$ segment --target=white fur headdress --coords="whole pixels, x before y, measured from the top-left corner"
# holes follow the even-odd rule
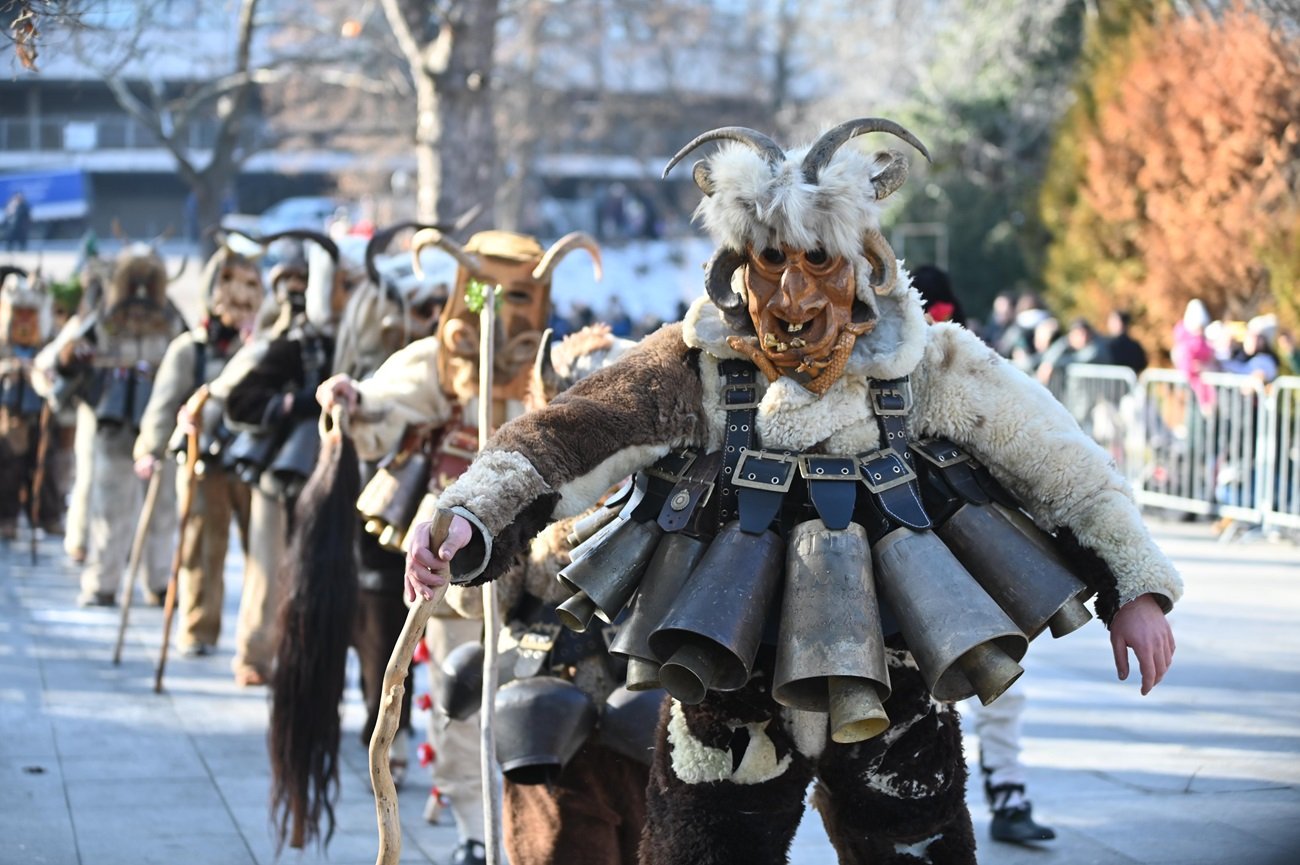
[[[891,292],[898,286],[897,263],[879,228],[879,202],[899,188],[907,177],[908,165],[902,152],[885,149],[870,155],[843,145],[854,137],[871,132],[885,132],[903,139],[929,159],[925,146],[902,126],[882,118],[860,118],[834,126],[810,145],[786,151],[765,134],[743,127],[726,127],[703,133],[681,149],[664,170],[664,176],[685,156],[705,143],[722,139],[733,142],[710,157],[695,164],[692,177],[705,195],[695,213],[719,246],[706,278],[708,294],[736,329],[748,329],[743,303],[730,279],[744,261],[746,247],[788,246],[805,250],[820,249],[853,262],[859,299],[874,309],[873,295]]]

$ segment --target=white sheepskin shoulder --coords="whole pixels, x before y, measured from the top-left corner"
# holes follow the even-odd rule
[[[879,169],[875,158],[850,145],[841,148],[821,172],[817,184],[807,183],[800,168],[807,146],[788,151],[785,160],[772,166],[757,152],[743,144],[731,143],[721,148],[706,162],[715,191],[703,199],[695,214],[715,241],[724,247],[739,250],[752,246],[786,245],[801,249],[823,248],[833,255],[846,256],[860,250],[864,229],[879,227],[878,207],[871,178]]]

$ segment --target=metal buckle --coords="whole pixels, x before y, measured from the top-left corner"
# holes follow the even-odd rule
[[[740,458],[731,479],[732,485],[736,486],[784,493],[790,489],[798,462],[797,456],[776,452],[749,449],[742,447]],[[775,467],[764,465],[753,465],[753,463],[770,463],[777,463]],[[784,474],[773,474],[781,471]]]
[[[759,403],[757,381],[739,384],[728,383],[722,386],[722,399],[723,407],[726,411],[745,410],[758,407]],[[739,391],[749,391],[749,399],[742,402],[733,403],[728,401],[729,394]]]
[[[910,384],[906,383],[901,387],[893,387],[873,388],[869,390],[873,408],[878,416],[899,416],[906,415],[911,402],[910,395]],[[894,396],[898,397],[902,404],[902,408],[894,409],[881,405],[880,398]]]
[[[684,449],[678,453],[666,455],[654,464],[644,469],[644,474],[668,481],[675,484],[685,476],[698,457],[698,452],[692,449]],[[672,468],[659,468],[663,463],[669,463]]]
[[[940,468],[944,468],[971,461],[973,457],[950,442],[946,442],[941,447],[939,441],[913,442],[912,450],[928,462]]]
[[[518,649],[522,652],[533,653],[544,655],[553,648],[558,637],[561,626],[550,624],[533,625],[529,630],[520,636],[518,643]]]
[[[863,479],[857,459],[851,456],[805,455],[798,457],[798,465],[801,476],[807,479],[821,481],[841,480],[856,481]]]
[[[879,493],[906,484],[916,479],[917,475],[901,454],[891,447],[871,452],[859,457],[863,482],[872,493]],[[872,471],[872,462],[884,461],[882,465],[892,469],[887,477],[884,472]]]

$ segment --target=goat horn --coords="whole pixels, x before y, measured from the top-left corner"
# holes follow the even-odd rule
[[[454,258],[463,268],[472,273],[477,273],[481,266],[477,257],[465,251],[460,245],[436,228],[424,228],[417,232],[412,239],[411,248],[412,264],[415,274],[423,280],[424,274],[419,258],[424,248],[431,245],[436,245]]]
[[[729,326],[736,330],[752,332],[753,326],[748,311],[746,298],[732,290],[731,283],[732,277],[736,270],[746,263],[746,255],[736,250],[720,246],[706,265],[706,292]]]
[[[545,253],[543,257],[532,273],[533,279],[540,283],[549,283],[554,268],[569,252],[579,248],[586,250],[592,256],[597,281],[601,280],[603,273],[600,247],[593,238],[582,232],[571,232],[554,243]]]
[[[288,238],[313,241],[326,250],[333,262],[337,265],[340,257],[340,252],[336,243],[324,233],[308,229],[289,229],[269,235],[255,238],[250,238],[263,245],[267,246],[278,240]]]
[[[375,259],[381,253],[387,250],[396,234],[405,229],[411,228],[420,229],[429,229],[446,232],[446,228],[438,224],[429,224],[418,221],[402,221],[387,227],[377,230],[369,240],[365,248],[364,258],[365,270],[370,280],[374,285],[379,286],[381,282]]]
[[[9,265],[0,265],[0,285],[2,285],[9,275],[16,274],[25,280],[29,276],[28,271],[20,267]]]
[[[762,155],[769,164],[774,166],[785,158],[785,151],[769,137],[762,133],[746,127],[730,126],[716,129],[703,133],[695,138],[675,154],[663,170],[662,177],[666,178],[673,167],[688,154],[705,143],[716,140],[732,140],[746,144]]]
[[[882,118],[860,118],[842,123],[824,133],[810,148],[801,165],[802,172],[806,182],[816,185],[821,171],[839,148],[853,137],[872,132],[884,132],[895,135],[913,146],[929,161],[930,156],[924,144],[905,128],[895,122]]]
[[[876,295],[888,295],[895,289],[898,277],[898,263],[892,249],[880,231],[870,227],[864,234],[863,243],[863,255],[873,269],[868,281]]]

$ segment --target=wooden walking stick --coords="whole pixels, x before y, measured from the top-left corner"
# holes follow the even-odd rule
[[[161,485],[163,473],[159,465],[151,475],[140,516],[137,523],[130,553],[118,632],[112,660],[114,665],[120,664],[126,631],[137,577]]]
[[[183,544],[197,489],[199,456],[199,428],[202,422],[200,416],[209,394],[208,388],[205,384],[199,388],[187,403],[193,424],[186,437],[185,482],[178,505],[179,521],[179,535],[173,558],[164,604],[163,628],[159,656],[155,670],[154,693],[162,693],[162,681],[167,659],[178,586],[178,577],[183,555]]]
[[[436,588],[431,599],[416,598],[385,671],[379,714],[369,749],[370,774],[375,795],[380,842],[376,865],[397,865],[401,852],[401,829],[396,790],[392,780],[389,759],[391,744],[397,733],[405,681],[416,645],[422,639],[433,610],[446,593],[447,586]],[[481,761],[486,836],[484,840],[487,865],[498,865],[501,831],[501,815],[496,796],[496,770],[494,730],[493,724],[497,683],[497,612],[495,584],[488,583],[482,586],[485,624],[483,689],[480,713]],[[495,301],[499,287],[487,286],[480,315],[479,416],[479,448],[481,452],[491,432],[493,417],[492,381]],[[436,553],[447,537],[453,514],[439,509],[430,528],[429,548]]]
[[[371,781],[374,792],[380,844],[376,865],[397,865],[401,852],[401,831],[399,803],[389,761],[390,749],[398,731],[402,701],[411,660],[417,644],[423,639],[427,622],[447,591],[446,585],[433,590],[433,598],[426,600],[418,594],[393,650],[384,674],[379,713],[368,751]],[[430,529],[430,548],[436,552],[447,537],[453,514],[439,510]]]
[[[46,463],[49,445],[51,409],[48,401],[43,403],[39,423],[39,428],[35,458],[36,462],[29,491],[29,523],[31,532],[30,547],[30,558],[32,566],[38,563],[37,527],[40,519],[41,500],[44,486]]]

